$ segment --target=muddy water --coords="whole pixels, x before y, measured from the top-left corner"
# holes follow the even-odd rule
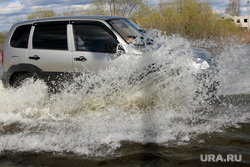
[[[76,79],[76,82],[71,85],[67,85],[67,89],[57,94],[48,95],[46,86],[41,80],[34,83],[28,83],[19,89],[4,89],[1,84],[0,97],[0,166],[112,166],[190,166],[250,166],[250,78],[249,73],[250,51],[248,46],[228,45],[222,48],[221,52],[216,52],[216,59],[221,70],[216,78],[221,83],[214,100],[208,101],[203,99],[206,93],[198,98],[195,92],[200,85],[194,84],[197,71],[192,68],[188,60],[192,54],[188,51],[191,46],[189,41],[178,36],[158,39],[163,45],[148,51],[141,56],[128,55],[120,57],[112,63],[109,68],[101,70],[94,74],[85,74]],[[143,65],[152,61],[158,63],[167,62],[167,67],[161,68],[153,74],[148,74],[138,80],[134,79],[140,77],[143,72]],[[186,46],[181,50],[169,53],[180,46]],[[174,75],[173,69],[178,69],[178,75]]]

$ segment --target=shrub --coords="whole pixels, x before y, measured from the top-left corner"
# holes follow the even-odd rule
[[[135,14],[136,19],[139,25],[147,29],[147,28],[158,29],[166,32],[167,35],[175,34],[179,34],[184,37],[192,39],[199,39],[203,38],[210,39],[218,38],[228,36],[236,33],[238,29],[232,21],[220,19],[220,18],[215,12],[214,14],[211,7],[208,3],[197,0],[177,0],[172,2],[168,2],[160,1],[160,4],[158,8],[154,8],[147,9],[147,13],[144,16],[139,14],[144,10],[142,9]]]
[[[2,45],[8,32],[0,32],[0,47]]]
[[[41,18],[52,17],[56,16],[54,11],[50,9],[44,8],[38,8],[32,12],[29,14],[28,13],[27,20],[37,19]]]

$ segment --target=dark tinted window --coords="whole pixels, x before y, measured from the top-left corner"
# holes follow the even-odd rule
[[[31,28],[31,25],[24,25],[19,27],[18,27],[13,34],[11,39],[10,44],[12,47],[21,48],[28,48],[28,41]]]
[[[76,50],[79,51],[91,51],[102,52],[115,53],[118,42],[115,37],[101,26],[97,25],[90,25],[76,24],[78,25],[74,25],[74,34]]]
[[[66,50],[68,49],[67,40],[67,25],[65,24],[61,24],[55,25],[51,24],[45,25],[47,24],[43,24],[41,25],[36,25],[33,37],[33,48],[36,49],[43,49],[62,50]]]

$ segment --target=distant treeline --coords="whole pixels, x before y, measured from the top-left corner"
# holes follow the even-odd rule
[[[74,9],[70,8],[64,11],[53,11],[52,9],[44,8],[37,8],[32,12],[28,14],[26,18],[19,18],[18,21],[30,20],[39,18],[60,16],[83,15],[103,15],[122,16],[130,18],[140,26],[146,30],[149,29],[155,29],[162,30],[165,34],[169,35],[174,34],[178,34],[184,37],[191,39],[213,39],[235,35],[239,32],[239,29],[233,21],[229,19],[222,19],[218,14],[214,13],[210,5],[206,1],[202,0],[172,0],[166,2],[162,0],[159,0],[159,6],[153,6],[143,0],[92,0],[91,5],[87,9],[85,8]],[[6,33],[1,33],[1,39],[0,44],[2,41],[2,39]]]

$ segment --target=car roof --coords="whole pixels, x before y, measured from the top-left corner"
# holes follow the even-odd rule
[[[67,16],[55,17],[51,17],[38,19],[30,20],[22,22],[17,23],[14,25],[25,24],[29,24],[37,22],[55,21],[63,21],[80,20],[96,20],[103,21],[113,19],[119,19],[124,18],[126,17],[112,16],[106,16],[90,15],[84,15],[80,16]]]

